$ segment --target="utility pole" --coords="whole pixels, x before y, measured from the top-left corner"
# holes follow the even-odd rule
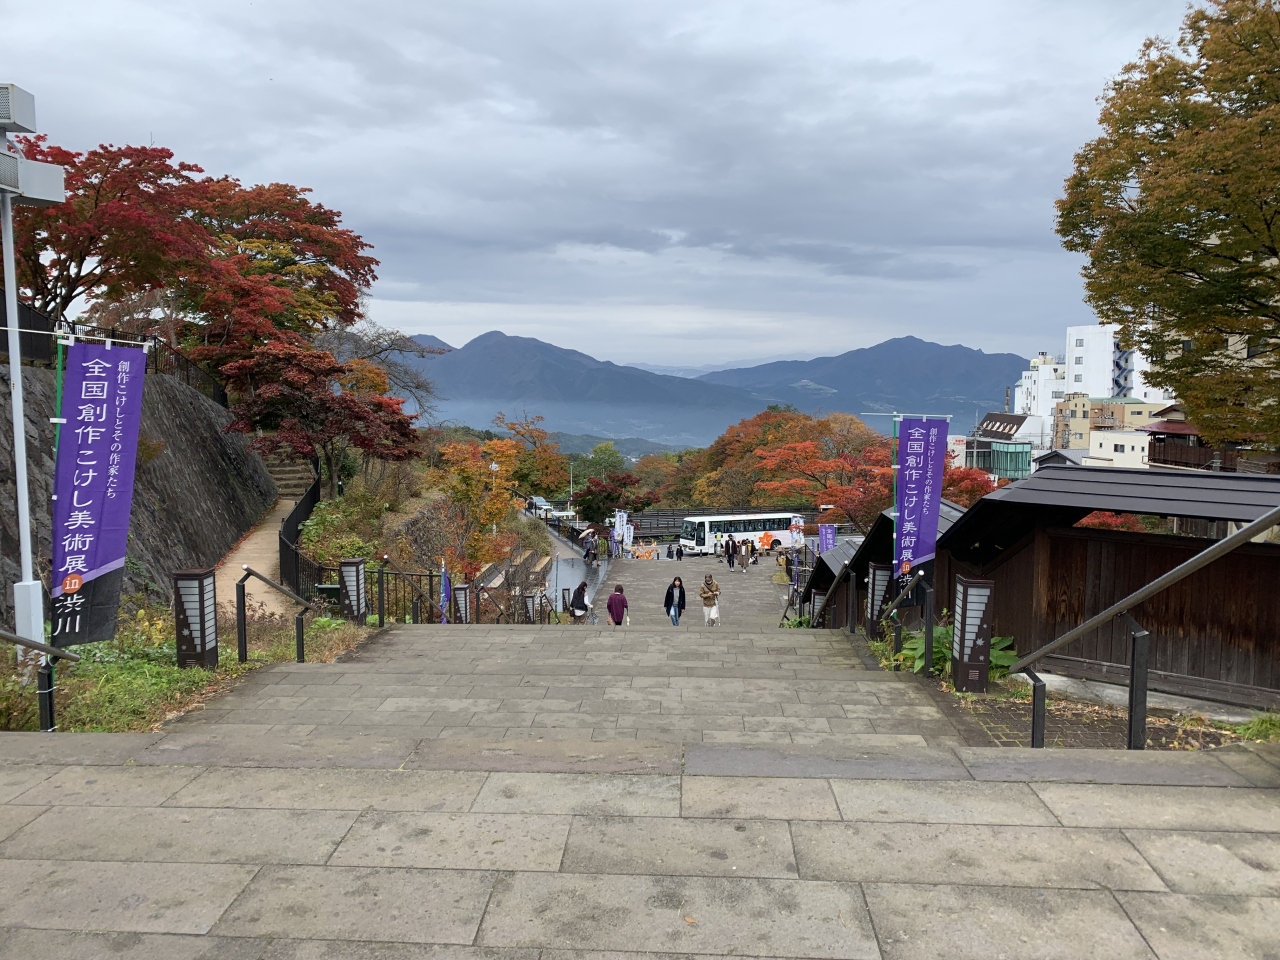
[[[44,641],[44,616],[43,585],[34,574],[19,321],[12,213],[13,203],[46,206],[65,201],[64,170],[55,165],[28,160],[11,147],[7,139],[10,132],[35,133],[34,96],[13,84],[0,84],[0,93],[8,94],[0,104],[0,218],[10,374],[21,580],[14,587],[15,633],[24,639],[40,642]]]

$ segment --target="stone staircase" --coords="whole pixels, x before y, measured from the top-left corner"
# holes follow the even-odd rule
[[[975,748],[917,676],[883,672],[841,631],[701,627],[391,626],[338,662],[263,666],[203,709],[149,734],[0,734],[0,960],[64,960],[71,957],[460,960],[669,960],[672,956],[891,960],[1104,957],[1108,960],[1273,957],[1280,909],[1280,749],[1256,745],[1189,753]]]
[[[315,477],[314,471],[308,462],[288,459],[279,455],[274,454],[264,458],[269,472],[275,482],[281,499],[296,500],[300,499],[313,482]]]

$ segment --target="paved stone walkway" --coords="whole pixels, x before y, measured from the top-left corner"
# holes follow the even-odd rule
[[[846,637],[836,632],[796,630],[675,629],[667,621],[664,628],[455,626],[437,627],[392,626],[337,664],[282,664],[255,672],[234,691],[180,721],[178,726],[236,726],[269,735],[328,736],[363,733],[420,739],[567,740],[836,745],[847,748],[964,744],[961,733],[913,676],[865,668]]]
[[[966,734],[914,677],[869,668],[844,634],[760,626],[678,630],[660,623],[629,628],[393,627],[338,664],[277,664],[257,671],[231,694],[156,734],[0,734],[0,960],[124,957],[155,960],[647,960],[738,955],[787,958],[1018,958],[1274,958],[1280,921],[1280,749],[1236,746],[1196,753],[1019,750],[965,746]]]
[[[220,604],[234,607],[236,600],[235,585],[243,574],[242,566],[247,565],[268,577],[279,581],[279,535],[281,523],[295,507],[295,500],[279,499],[237,546],[222,559],[215,572],[216,595]],[[247,584],[247,601],[254,603],[261,603],[267,613],[291,614],[297,609],[278,593],[255,580]]]
[[[276,960],[582,960],[709,955],[847,958],[1214,958],[1274,958],[1280,911],[1280,752],[1232,747],[1197,755],[922,747],[845,751],[687,743],[487,742],[308,736],[208,727],[163,735],[0,734],[0,959],[101,958]]]

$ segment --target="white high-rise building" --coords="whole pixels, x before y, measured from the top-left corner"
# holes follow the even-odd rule
[[[1148,385],[1143,374],[1151,368],[1149,362],[1138,351],[1122,349],[1118,337],[1119,325],[1096,325],[1068,326],[1065,353],[1065,388],[1067,393],[1084,393],[1091,397],[1128,397],[1155,402],[1173,400],[1171,392]]]
[[[1055,403],[1066,395],[1066,366],[1062,359],[1042,352],[1030,361],[1030,368],[1024,371],[1014,388],[1012,413],[1036,417],[1053,417]]]

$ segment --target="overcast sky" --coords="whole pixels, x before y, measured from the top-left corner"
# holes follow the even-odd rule
[[[410,332],[431,332],[457,345],[488,329],[541,338],[619,362],[694,364],[773,356],[832,354],[903,334],[1020,354],[1062,349],[1065,325],[1094,321],[1081,299],[1078,259],[1061,249],[1052,230],[1053,206],[1076,149],[1095,133],[1098,94],[1148,35],[1172,37],[1186,8],[1182,0],[919,0],[913,3],[719,0],[433,0],[426,2],[46,0],[36,3],[4,1],[4,76],[35,93],[41,131],[67,147],[155,142],[214,174],[308,186],[372,244],[381,264],[371,306],[375,318]]]

